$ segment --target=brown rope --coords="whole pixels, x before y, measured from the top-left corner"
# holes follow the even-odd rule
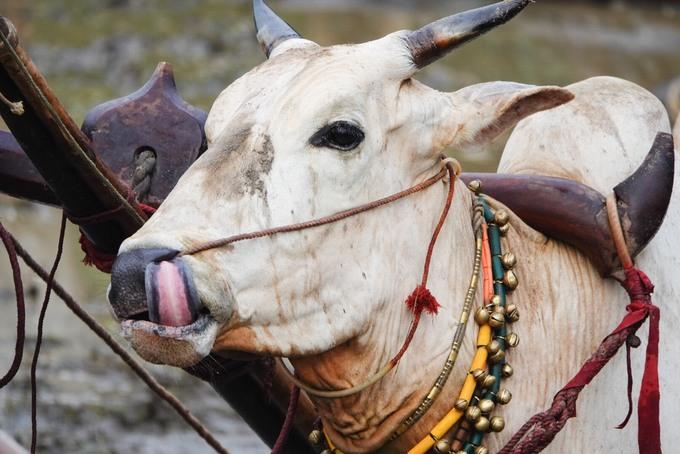
[[[165,388],[137,361],[98,323],[93,319],[57,281],[53,279],[51,287],[55,294],[61,298],[69,309],[80,319],[121,358],[144,383],[155,393],[169,404],[185,422],[217,452],[223,454],[228,454],[228,452],[205,426],[173,395]],[[35,261],[32,257],[11,234],[7,233],[18,256],[45,282],[49,282],[50,274]]]
[[[270,236],[281,233],[286,233],[308,229],[336,222],[396,201],[421,191],[431,186],[435,183],[443,178],[448,172],[449,164],[440,171],[440,172],[417,185],[387,197],[380,199],[324,217],[310,221],[271,228],[249,233],[239,234],[224,238],[204,243],[192,248],[187,249],[180,254],[181,256],[194,255],[205,251],[222,247],[241,241],[250,240]]]
[[[17,331],[14,357],[11,365],[6,374],[0,380],[0,389],[6,386],[16,375],[22,362],[25,336],[25,306],[23,285],[21,277],[21,272],[17,258],[17,254],[13,238],[0,222],[0,237],[7,251],[12,271],[16,297],[17,311]]]
[[[62,257],[66,223],[66,215],[62,211],[62,215],[57,246],[57,252],[47,280],[45,293],[39,316],[36,342],[30,372],[31,396],[31,453],[35,454],[37,442],[37,366],[43,338],[43,333],[44,321],[50,298],[54,281],[55,274]]]

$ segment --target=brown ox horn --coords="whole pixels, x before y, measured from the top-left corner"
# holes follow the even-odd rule
[[[294,29],[278,16],[267,6],[263,0],[253,0],[253,10],[255,26],[257,33],[257,38],[267,57],[268,57],[279,44],[290,39],[300,38],[300,36]]]
[[[410,33],[405,40],[411,52],[414,63],[418,68],[422,68],[442,57],[455,48],[475,38],[508,21],[524,9],[531,0],[507,0],[457,14],[441,19]]]
[[[621,266],[610,233],[604,196],[593,188],[569,179],[534,175],[480,174],[463,174],[462,179],[467,182],[477,179],[481,181],[485,193],[504,204],[530,226],[550,237],[571,245],[589,258],[603,276],[620,278]],[[614,188],[619,216],[621,220],[625,238],[632,257],[637,256],[655,235],[661,226],[669,205],[674,182],[674,149],[672,135],[659,132],[647,156],[636,172]]]

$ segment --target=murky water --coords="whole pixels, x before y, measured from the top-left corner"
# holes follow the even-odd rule
[[[55,1],[2,0],[0,13],[11,18],[20,29],[23,43],[77,122],[94,104],[135,91],[149,76],[159,60],[172,62],[180,90],[188,101],[207,110],[215,97],[230,82],[263,59],[253,36],[248,1],[210,0],[187,2],[176,0],[69,0]],[[528,83],[565,85],[595,75],[613,75],[632,80],[664,97],[670,80],[680,76],[680,8],[646,1],[647,8],[631,7],[618,2],[605,6],[544,0],[530,7],[521,17],[424,71],[418,78],[436,88],[449,91],[474,83],[492,80],[514,80]],[[48,312],[46,337],[39,369],[40,452],[56,453],[174,453],[211,451],[163,404],[159,402],[56,299]],[[435,0],[422,2],[396,1],[291,0],[272,3],[300,33],[323,44],[366,41],[401,28],[414,28],[430,20],[484,2]],[[267,452],[263,445],[209,387],[172,368],[152,367],[159,379],[182,397],[234,453]],[[48,266],[54,253],[58,222],[57,211],[0,197],[0,219]],[[58,277],[115,334],[116,326],[109,315],[104,296],[107,276],[82,266],[74,229],[69,230],[68,246]],[[30,438],[27,359],[19,377],[11,386],[0,392],[0,428],[27,446]],[[7,263],[0,263],[0,309],[0,369],[10,362],[14,335],[13,299]],[[42,285],[25,271],[29,310],[27,358],[31,354]],[[494,170],[502,146],[498,145],[480,154],[461,156],[466,170]]]

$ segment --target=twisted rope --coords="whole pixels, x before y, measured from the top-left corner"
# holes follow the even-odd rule
[[[16,263],[17,256],[45,282],[52,291],[63,300],[67,307],[101,339],[105,342],[110,349],[123,360],[128,367],[158,396],[169,404],[186,423],[217,452],[221,454],[228,454],[228,452],[205,426],[171,393],[162,385],[109,334],[97,321],[93,319],[57,281],[53,279],[53,274],[43,269],[12,235],[0,224],[0,235],[10,257],[10,262]],[[18,310],[23,324],[23,290],[18,269],[13,266],[15,277],[15,287]],[[25,338],[24,330],[18,324],[14,363],[20,364]],[[8,373],[0,383],[0,388],[10,381],[17,374],[14,370],[12,374]]]

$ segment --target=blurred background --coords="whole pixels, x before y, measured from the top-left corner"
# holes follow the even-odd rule
[[[160,60],[173,64],[179,89],[187,101],[206,110],[224,87],[264,59],[254,36],[248,0],[0,0],[0,14],[9,17],[18,28],[23,45],[78,124],[90,108],[102,102],[131,93],[145,83]],[[571,1],[540,0],[509,24],[468,45],[421,73],[418,79],[440,90],[450,91],[475,83],[494,80],[512,80],[525,83],[566,85],[595,75],[613,75],[633,81],[652,91],[665,102],[673,119],[680,109],[680,1]],[[161,403],[55,298],[47,314],[46,331],[39,368],[39,451],[47,453],[193,453],[211,452],[165,404]],[[325,45],[371,40],[398,29],[415,28],[440,17],[489,2],[444,0],[270,0],[270,4],[302,35]],[[160,381],[177,393],[233,453],[267,453],[266,448],[208,386],[171,367],[151,367]],[[0,392],[0,429],[26,446],[30,444],[30,405],[28,373],[43,285],[26,270],[28,341],[22,372],[10,386]],[[54,257],[60,213],[52,209],[0,196],[0,219],[47,268]],[[117,326],[109,314],[105,298],[108,276],[82,265],[75,229],[69,227],[66,252],[57,276],[118,339]],[[5,257],[0,260],[0,355],[0,369],[4,373],[13,353],[15,321],[14,291]],[[460,157],[467,171],[494,171],[503,145],[503,141],[484,151]]]

